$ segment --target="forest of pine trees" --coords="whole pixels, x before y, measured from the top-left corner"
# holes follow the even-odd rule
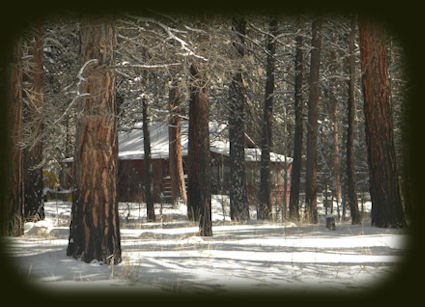
[[[325,194],[338,205],[329,209],[341,221],[362,222],[361,203],[370,198],[372,202],[372,225],[378,227],[406,227],[403,181],[407,180],[403,156],[402,122],[406,91],[403,51],[396,38],[380,24],[358,17],[262,16],[207,17],[203,15],[193,18],[152,12],[145,15],[120,14],[113,17],[72,18],[58,17],[28,27],[14,43],[8,65],[8,173],[9,183],[2,229],[3,235],[22,236],[24,221],[43,219],[42,169],[61,177],[64,158],[73,157],[73,203],[67,254],[88,262],[94,259],[108,263],[121,261],[120,231],[118,217],[117,182],[118,133],[143,122],[145,160],[144,189],[149,221],[155,221],[152,195],[149,126],[154,121],[169,122],[170,175],[173,204],[181,201],[187,205],[188,219],[199,223],[199,236],[212,236],[209,121],[228,124],[230,149],[230,178],[229,187],[231,220],[243,223],[249,219],[244,160],[244,132],[261,148],[261,167],[257,176],[257,219],[272,220],[270,152],[279,153],[293,158],[291,174],[285,172],[285,182],[291,182],[288,202],[280,209],[282,219],[315,224],[319,222],[317,208],[318,197]],[[188,178],[187,190],[184,182],[181,147],[180,122],[184,119],[189,121]]]

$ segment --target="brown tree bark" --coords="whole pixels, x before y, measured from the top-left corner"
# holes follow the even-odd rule
[[[339,142],[339,131],[337,113],[337,100],[336,95],[333,89],[329,89],[331,90],[327,90],[328,94],[329,101],[328,108],[329,117],[331,122],[332,128],[332,161],[331,165],[333,178],[335,189],[335,198],[338,206],[340,205],[342,200],[341,194],[341,173],[340,175],[341,167],[340,157]],[[342,219],[345,219],[346,214],[344,205],[343,207]],[[333,57],[336,58],[336,55]]]
[[[320,87],[320,70],[321,36],[321,19],[315,19],[312,24],[312,47],[311,54],[310,77],[310,91],[308,103],[307,145],[306,178],[306,203],[305,212],[306,222],[317,224],[318,222],[317,198],[316,191],[317,187],[316,182],[317,178],[317,153],[318,121],[319,115],[318,110]]]
[[[303,70],[304,63],[303,58],[302,47],[303,43],[302,36],[298,35],[296,38],[295,72],[295,97],[294,101],[295,109],[295,121],[294,144],[293,162],[292,163],[290,194],[289,211],[289,219],[293,221],[299,221],[299,201],[300,183],[302,160],[303,129],[303,104],[304,104],[302,96]]]
[[[108,68],[113,65],[113,56],[114,30],[107,20],[99,18],[93,18],[82,22],[81,31],[83,66],[81,78],[84,78],[84,88],[79,89],[81,93],[87,93],[80,101],[80,114],[77,121],[75,149],[73,167],[73,199],[69,241],[66,255],[80,258],[87,263],[96,260],[108,263],[121,263],[121,253],[118,208],[116,185],[117,171],[117,138],[115,110],[115,78],[114,71]]]
[[[181,114],[182,116],[181,107],[181,93],[179,88],[174,81],[169,91],[169,108],[170,112],[169,121],[169,165],[171,186],[172,200],[173,204],[177,203],[178,199],[180,199],[187,205],[186,187],[185,182],[183,164],[181,142]]]
[[[145,199],[147,210],[147,219],[149,223],[155,221],[155,217],[153,195],[152,166],[150,136],[150,130],[149,123],[150,125],[149,112],[149,105],[146,98],[144,96],[142,100],[143,108],[143,127],[144,149],[144,189]]]
[[[267,57],[266,76],[265,97],[263,119],[263,126],[261,148],[260,188],[259,202],[257,215],[257,219],[264,220],[271,220],[272,216],[271,205],[271,175],[270,154],[272,143],[272,118],[274,94],[274,77],[275,61],[274,57],[276,45],[274,38],[277,34],[278,25],[276,20],[272,19],[269,25],[270,29],[270,34],[267,39],[267,49],[268,53]]]
[[[366,128],[366,138],[368,150],[368,158],[370,181],[370,191],[372,203],[372,225],[379,227],[390,227],[395,228],[404,227],[406,223],[400,197],[399,185],[397,172],[389,97],[389,87],[385,38],[385,32],[381,25],[362,19],[359,23],[362,80],[364,100],[364,109]]]
[[[236,51],[235,62],[236,72],[234,73],[230,87],[229,94],[230,101],[229,106],[229,132],[230,154],[230,185],[229,189],[230,203],[230,215],[232,220],[241,221],[245,221],[249,220],[249,212],[246,187],[245,160],[245,155],[244,151],[245,145],[244,137],[245,133],[244,120],[244,113],[245,97],[243,91],[242,68],[241,60],[245,53],[244,40],[244,36],[246,32],[246,22],[242,19],[234,19],[232,28],[235,38],[233,45]]]
[[[347,81],[348,85],[348,111],[347,120],[348,124],[347,131],[347,141],[346,145],[347,149],[346,160],[347,193],[347,203],[350,210],[352,222],[353,225],[357,224],[361,224],[361,217],[358,206],[357,193],[354,166],[354,128],[355,106],[354,92],[355,88],[355,57],[354,53],[355,47],[355,40],[356,22],[353,17],[351,20],[351,30],[349,36],[349,51],[348,66],[349,80]]]
[[[8,111],[8,117],[9,121],[8,126],[9,133],[8,134],[9,163],[8,168],[9,181],[8,188],[7,210],[6,214],[7,220],[2,227],[2,232],[8,236],[20,236],[24,234],[24,189],[23,166],[23,158],[22,151],[19,145],[22,140],[22,112],[23,108],[22,87],[22,40],[18,39],[15,43],[11,61],[9,68],[9,74],[10,78],[9,82]]]
[[[199,221],[199,232],[201,236],[212,236],[211,207],[210,182],[210,154],[209,129],[208,84],[204,67],[198,63],[193,63],[190,68],[191,77],[189,111],[189,162],[188,187],[189,191],[188,196],[188,216],[190,220]]]
[[[24,101],[26,102],[24,106],[24,122],[30,132],[28,143],[24,153],[25,190],[24,199],[24,216],[27,221],[37,221],[44,218],[43,189],[42,174],[43,148],[42,138],[43,126],[43,103],[44,99],[43,90],[43,48],[42,27],[38,26],[32,30],[28,39],[30,50],[31,60],[30,58],[27,71],[24,71],[27,82],[30,86],[25,89],[24,94]]]

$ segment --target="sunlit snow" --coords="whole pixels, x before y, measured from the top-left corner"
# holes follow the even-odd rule
[[[250,208],[252,220],[244,224],[230,222],[228,200],[221,196],[212,196],[213,237],[198,237],[198,225],[186,220],[186,207],[181,204],[174,209],[168,204],[155,204],[157,222],[146,223],[146,205],[135,203],[120,203],[122,263],[113,267],[94,262],[88,264],[65,255],[68,241],[71,202],[51,201],[45,203],[46,220],[25,225],[25,236],[18,238],[7,238],[9,243],[7,252],[11,255],[19,275],[47,289],[75,289],[89,291],[93,289],[104,289],[105,285],[113,285],[116,291],[131,289],[135,291],[191,293],[219,292],[230,293],[235,290],[253,291],[278,290],[306,291],[313,289],[359,291],[369,288],[392,274],[402,263],[407,251],[406,241],[407,235],[402,230],[372,228],[367,217],[363,225],[352,226],[349,222],[337,223],[335,231],[329,231],[324,224],[324,214],[321,210],[320,225],[308,225],[285,222],[260,222],[255,220],[255,207]]]

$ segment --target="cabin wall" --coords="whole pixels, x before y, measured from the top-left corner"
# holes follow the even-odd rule
[[[119,202],[144,202],[144,160],[119,160],[118,165],[117,196]],[[211,194],[229,195],[230,175],[230,164],[229,157],[211,152]],[[169,176],[169,165],[168,160],[160,159],[152,159],[154,202],[166,201],[161,194],[167,189],[166,185],[170,183],[163,178]],[[246,162],[246,181],[248,202],[253,205],[257,204],[258,194],[258,188],[260,185],[260,162]],[[283,170],[284,164],[271,162],[273,182],[271,192],[272,205],[281,206],[283,202],[284,187],[283,182]],[[64,168],[61,186],[64,190],[72,188],[72,163],[67,163]],[[289,203],[290,185],[290,175],[292,164],[289,164],[288,168],[287,203]],[[183,165],[184,173],[187,174],[189,163],[187,157],[183,157]]]
[[[144,196],[144,160],[119,160],[118,181],[118,200],[121,202],[143,202],[145,197]],[[168,160],[160,159],[152,159],[152,171],[153,193],[154,202],[161,202],[161,193],[163,190],[163,182],[162,178],[169,175]]]

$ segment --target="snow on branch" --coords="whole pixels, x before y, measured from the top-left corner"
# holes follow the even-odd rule
[[[77,75],[78,82],[77,83],[77,89],[76,94],[61,116],[57,119],[55,121],[52,126],[54,126],[60,122],[64,116],[68,113],[71,108],[76,102],[79,98],[90,96],[90,94],[88,93],[83,93],[81,94],[79,88],[80,90],[81,83],[86,80],[83,76],[83,74],[85,70],[90,64],[99,62],[98,59],[91,59],[87,61],[86,61],[80,69]]]
[[[181,66],[183,64],[179,63],[171,63],[169,64],[159,64],[149,65],[129,64],[112,66],[109,68],[114,69],[133,69],[152,70],[156,70],[167,69],[171,67]]]
[[[77,78],[80,80],[78,84],[79,85],[81,81],[86,81],[86,79],[82,76],[85,70],[89,64],[94,63],[98,63],[98,59],[91,59],[87,61],[86,61],[81,68],[77,75]]]
[[[165,41],[169,40],[173,40],[180,44],[180,48],[184,51],[186,52],[182,53],[179,53],[179,55],[186,56],[192,56],[200,59],[206,62],[208,61],[208,59],[200,55],[198,55],[189,48],[189,44],[184,40],[175,34],[176,33],[182,33],[182,31],[177,29],[172,28],[154,19],[150,18],[133,16],[129,16],[139,21],[144,22],[148,24],[154,24],[158,26],[163,29],[167,36],[165,39]],[[198,30],[186,27],[186,28],[191,30],[194,31],[200,32],[202,30]]]

